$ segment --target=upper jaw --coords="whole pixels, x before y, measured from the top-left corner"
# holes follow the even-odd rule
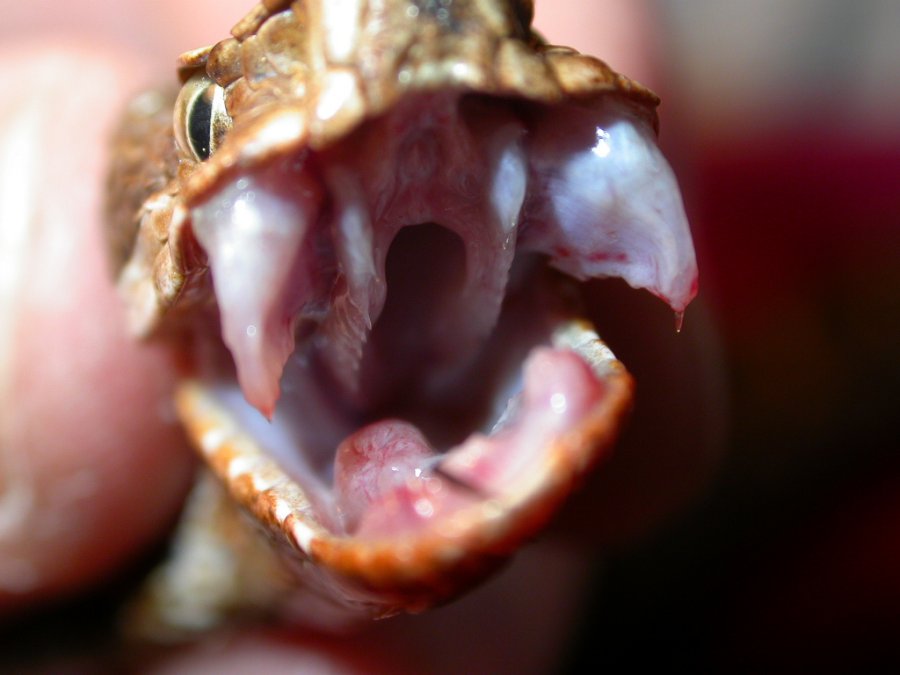
[[[675,178],[658,149],[642,110],[612,95],[579,105],[514,107],[505,101],[455,93],[416,96],[324,151],[294,150],[257,166],[251,153],[243,158],[252,167],[192,205],[192,231],[209,257],[222,319],[222,334],[235,359],[239,378],[249,401],[269,417],[278,399],[280,372],[293,349],[296,324],[311,322],[331,371],[349,396],[356,392],[365,343],[384,306],[387,291],[385,265],[390,245],[402,227],[435,222],[458,235],[465,250],[465,274],[442,310],[447,331],[434,330],[435,353],[448,362],[458,362],[481,345],[496,324],[515,252],[536,252],[547,257],[549,264],[577,279],[619,275],[635,288],[647,288],[681,313],[696,293],[696,260]],[[255,137],[276,139],[284,121],[278,116]],[[243,137],[241,146],[253,148],[255,144]]]
[[[293,150],[245,171],[191,203],[191,228],[209,258],[225,342],[233,355],[242,393],[289,443],[269,439],[260,417],[237,405],[234,389],[210,377],[186,383],[179,396],[179,407],[189,431],[236,498],[293,549],[324,566],[328,585],[346,599],[380,607],[379,611],[419,608],[445,599],[480,576],[543,524],[563,497],[609,445],[631,400],[631,379],[593,332],[558,305],[532,308],[542,327],[522,354],[522,380],[507,418],[489,417],[484,434],[472,433],[438,461],[430,444],[407,425],[377,417],[402,357],[380,353],[376,328],[390,292],[386,267],[391,244],[403,227],[431,222],[455,233],[462,245],[463,271],[421,330],[430,347],[429,367],[412,377],[415,391],[441,390],[441,384],[477,376],[478,356],[499,329],[516,254],[536,254],[574,279],[617,275],[662,297],[680,313],[696,292],[696,264],[676,184],[642,113],[614,96],[555,108],[444,94],[415,98],[325,151]],[[263,127],[257,145],[242,143],[244,159],[282,146],[276,128]],[[337,450],[335,465],[315,459],[323,450]],[[290,114],[271,121],[290,137]],[[293,445],[311,445],[310,458],[299,457]],[[299,412],[300,427],[281,425]],[[294,377],[282,381],[285,366]]]

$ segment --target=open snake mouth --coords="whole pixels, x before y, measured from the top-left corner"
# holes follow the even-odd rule
[[[249,438],[288,478],[259,479],[266,471],[252,455],[230,452],[219,473],[233,479],[254,474],[256,497],[278,482],[279,498],[267,502],[273,526],[292,533],[294,544],[314,559],[329,557],[313,540],[391,542],[393,552],[436,537],[447,545],[435,556],[444,561],[465,555],[470,516],[517,540],[530,535],[612,434],[597,427],[598,410],[615,419],[628,404],[629,378],[579,314],[577,285],[588,278],[617,276],[666,300],[679,313],[696,293],[696,267],[691,239],[674,176],[656,147],[651,120],[642,109],[615,95],[553,107],[456,92],[418,94],[327,148],[294,150],[234,177],[191,207],[191,230],[208,258],[221,321],[221,336],[233,356],[234,370],[214,366],[202,378],[203,400],[228,414],[241,438]],[[207,425],[198,441],[209,453],[218,452],[220,438]],[[521,509],[522,500],[546,504]]]

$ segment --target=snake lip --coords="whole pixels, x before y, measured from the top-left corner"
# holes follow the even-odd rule
[[[238,172],[191,203],[190,228],[207,256],[220,316],[222,338],[233,356],[236,378],[216,367],[181,386],[178,407],[190,434],[234,497],[287,547],[299,553],[297,568],[308,576],[304,560],[317,562],[316,583],[345,602],[378,614],[420,609],[447,599],[486,574],[547,521],[559,503],[608,447],[631,400],[632,380],[589,325],[578,319],[566,288],[581,279],[614,275],[655,292],[681,312],[696,291],[694,255],[678,192],[644,116],[617,97],[559,107],[512,105],[504,99],[446,93],[415,96],[323,151],[291,147],[260,165]],[[285,122],[277,116],[253,132],[270,143]],[[260,149],[243,142],[251,156]]]
[[[188,433],[235,500],[271,533],[279,550],[298,554],[281,557],[306,584],[355,615],[387,616],[402,610],[416,612],[451,599],[487,576],[548,521],[562,501],[610,447],[631,404],[633,379],[586,324],[574,321],[559,326],[552,339],[553,346],[592,383],[590,402],[582,406],[577,417],[531,448],[510,448],[525,458],[503,476],[503,489],[489,494],[490,480],[478,486],[472,477],[489,472],[494,459],[470,445],[446,456],[444,460],[410,472],[402,486],[383,498],[377,515],[388,516],[368,532],[341,532],[322,508],[323,494],[291,472],[270,452],[251,424],[243,424],[217,391],[201,380],[185,380],[179,387],[175,401]]]

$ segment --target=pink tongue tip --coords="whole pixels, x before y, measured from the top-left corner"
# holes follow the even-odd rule
[[[422,467],[434,453],[426,439],[416,427],[400,420],[388,419],[363,427],[341,443],[335,456],[334,489],[341,514],[346,526],[351,530],[356,528],[368,509],[385,495],[404,488],[411,482],[417,482],[422,476]]]

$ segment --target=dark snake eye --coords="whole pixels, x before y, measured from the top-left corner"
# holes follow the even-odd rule
[[[192,76],[183,86],[176,101],[174,120],[174,130],[176,139],[182,151],[199,161],[205,160],[215,151],[227,131],[231,126],[231,119],[225,107],[224,90],[204,73],[200,72]]]

